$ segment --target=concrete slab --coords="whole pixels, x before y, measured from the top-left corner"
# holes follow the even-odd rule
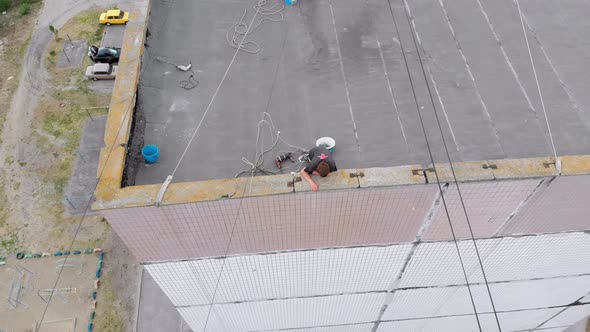
[[[142,277],[141,293],[138,311],[137,332],[165,331],[176,332],[193,332],[184,321],[170,301],[153,279],[145,270]]]
[[[93,118],[87,120],[80,142],[79,148],[77,151],[77,156],[71,178],[65,190],[64,204],[68,213],[73,215],[82,214],[86,211],[89,201],[93,194],[96,185],[97,177],[97,171],[100,155],[100,149],[104,146],[103,139],[106,123],[106,116],[93,116]]]
[[[84,57],[87,52],[87,44],[85,39],[80,40],[75,40],[71,41],[67,40],[64,42],[64,46],[61,53],[60,52],[57,67],[60,68],[75,68],[80,66]]]

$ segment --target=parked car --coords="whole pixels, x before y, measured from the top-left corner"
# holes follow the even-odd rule
[[[98,63],[114,63],[118,62],[121,52],[121,48],[107,47],[103,47],[99,48],[93,45],[89,47],[88,55],[93,62]]]
[[[97,63],[92,66],[88,66],[86,70],[85,76],[89,79],[95,80],[104,79],[115,79],[117,74],[118,66],[106,63]]]
[[[115,24],[126,24],[128,21],[129,17],[129,13],[118,9],[113,9],[101,14],[99,19],[99,23],[108,25]]]

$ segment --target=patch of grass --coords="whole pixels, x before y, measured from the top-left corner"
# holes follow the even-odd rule
[[[28,2],[24,2],[20,4],[18,11],[18,15],[22,17],[23,16],[28,15],[30,12],[30,5]]]
[[[55,190],[58,194],[62,193],[70,178],[72,167],[75,161],[80,139],[85,123],[89,119],[88,113],[82,108],[109,105],[110,95],[99,94],[90,89],[87,82],[80,75],[74,84],[75,89],[64,91],[55,91],[41,102],[35,118],[38,133],[34,136],[37,141],[38,146],[51,150],[59,154],[58,158],[53,159],[51,163],[47,165],[44,181],[53,184]],[[107,114],[108,109],[89,109],[91,116]],[[69,103],[64,107],[59,107],[59,102],[65,100]],[[75,71],[75,68],[67,72]]]
[[[2,77],[2,84],[0,84],[0,134],[8,112],[10,108],[12,97],[18,86],[22,63],[24,59],[24,55],[30,42],[30,37],[35,25],[36,15],[40,8],[39,4],[30,2],[30,15],[23,17],[19,17],[13,14],[0,15],[0,34],[5,42],[3,46],[4,51],[0,58],[0,77]],[[5,0],[0,0],[0,7],[1,3]],[[8,0],[9,4],[12,1]],[[10,50],[17,50],[15,52]]]
[[[121,315],[122,310],[121,305],[113,289],[112,282],[112,275],[109,271],[105,276],[101,278],[101,286],[98,295],[100,300],[97,307],[96,313],[96,317],[94,321],[94,330],[99,331],[110,331],[115,332],[124,331],[124,326],[122,314]]]
[[[8,213],[8,209],[6,205],[6,197],[4,189],[4,184],[0,183],[0,229],[5,229],[6,225],[6,220]]]
[[[12,3],[12,1],[10,0],[0,0],[0,12],[2,12],[6,11],[11,7]]]
[[[4,255],[16,252],[18,249],[20,245],[20,241],[17,230],[9,230],[4,236],[0,237],[0,252]]]

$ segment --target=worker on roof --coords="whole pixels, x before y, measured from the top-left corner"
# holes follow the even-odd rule
[[[318,184],[312,179],[311,174],[318,175],[322,177],[325,177],[331,172],[337,171],[337,168],[330,151],[324,146],[320,146],[312,148],[309,152],[308,156],[309,161],[305,166],[301,172],[301,177],[307,181],[310,184],[312,191],[317,192],[319,188]]]

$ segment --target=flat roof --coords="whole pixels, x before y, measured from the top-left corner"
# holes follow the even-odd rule
[[[284,7],[282,22],[265,21],[245,40],[257,43],[261,50],[255,54],[239,52],[195,138],[175,175],[174,182],[198,181],[233,177],[248,166],[241,159],[253,160],[257,150],[258,124],[267,111],[282,139],[266,156],[265,170],[277,171],[272,160],[279,152],[293,150],[288,144],[310,149],[318,137],[331,135],[336,141],[335,159],[339,169],[431,164],[415,101],[416,96],[436,162],[446,162],[446,156],[402,0],[370,0],[301,0],[294,6]],[[424,1],[407,2],[422,48],[426,74],[452,160],[462,161],[553,156],[548,130],[517,9],[513,1],[482,0]],[[254,14],[253,1],[152,1],[139,81],[135,121],[130,144],[132,153],[126,163],[127,183],[138,185],[162,183],[175,167],[221,81],[235,51],[226,40],[227,31],[248,10],[243,22],[249,23]],[[548,1],[521,1],[524,23],[558,156],[590,154],[590,96],[587,92],[590,78],[585,72],[590,46],[586,41],[588,3],[582,0],[569,0],[556,3]],[[157,163],[148,165],[142,161],[138,152],[143,144],[156,144],[161,152]],[[176,69],[172,64],[187,65],[190,61],[199,85],[187,91],[180,86],[190,75]],[[272,137],[267,125],[263,127],[259,148],[272,146]],[[274,15],[256,17],[255,24],[262,18],[278,18]],[[281,2],[268,0],[268,7]],[[401,45],[405,51],[407,66],[401,51]]]

